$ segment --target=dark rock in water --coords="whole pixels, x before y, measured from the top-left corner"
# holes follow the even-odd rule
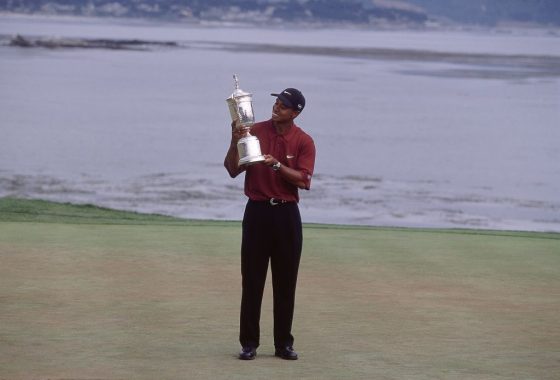
[[[32,47],[34,46],[32,42],[26,39],[22,36],[18,34],[11,40],[9,45],[11,46],[26,47]]]
[[[92,39],[90,40],[86,40],[89,45],[97,47],[102,47],[110,49],[146,49],[153,46],[168,47],[178,47],[178,44],[176,42],[168,41],[150,41],[134,39],[130,40],[102,39]]]
[[[39,47],[52,49],[61,48],[84,48],[122,50],[148,50],[154,47],[180,47],[176,42],[164,41],[151,41],[132,39],[133,40],[111,39],[65,39],[61,38],[53,39],[48,39],[25,37],[18,34],[10,40],[9,45],[19,47]]]

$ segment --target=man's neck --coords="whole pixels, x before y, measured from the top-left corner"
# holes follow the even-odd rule
[[[282,135],[289,131],[292,126],[294,125],[293,121],[288,121],[290,122],[278,123],[274,123],[273,121],[273,125],[276,131],[279,135]]]

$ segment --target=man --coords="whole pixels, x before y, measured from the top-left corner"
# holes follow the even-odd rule
[[[257,137],[265,158],[264,162],[246,166],[238,166],[239,157],[236,145],[244,133],[232,124],[232,139],[223,164],[232,178],[245,171],[244,192],[248,199],[243,220],[241,254],[242,292],[240,323],[240,341],[242,348],[238,359],[251,360],[256,357],[256,350],[260,343],[260,318],[262,298],[270,259],[273,287],[274,309],[274,333],[275,355],[285,360],[295,360],[299,357],[293,348],[294,337],[291,333],[295,299],[295,292],[302,245],[302,227],[298,204],[298,189],[309,189],[315,161],[315,147],[312,138],[295,124],[294,120],[305,107],[305,98],[298,89],[289,88],[278,94],[270,94],[276,97],[270,120],[254,124],[250,133]]]

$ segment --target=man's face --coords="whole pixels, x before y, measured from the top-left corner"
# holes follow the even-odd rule
[[[278,122],[285,122],[293,120],[299,113],[291,108],[290,108],[285,105],[277,98],[272,110],[272,120]]]

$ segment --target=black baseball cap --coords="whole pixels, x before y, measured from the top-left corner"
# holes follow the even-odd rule
[[[302,93],[298,90],[294,88],[288,88],[277,94],[272,93],[271,95],[276,97],[286,106],[296,111],[300,112],[304,109],[305,105],[305,99]]]

